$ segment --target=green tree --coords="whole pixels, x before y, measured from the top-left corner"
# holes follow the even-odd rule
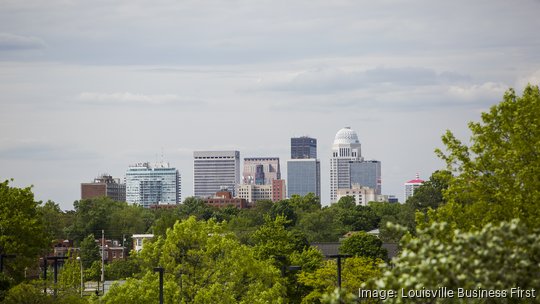
[[[69,219],[60,208],[59,205],[54,202],[49,200],[43,206],[39,206],[38,209],[42,219],[40,220],[43,222],[47,236],[51,241],[56,240],[62,239],[66,239],[67,237],[64,231],[70,224]]]
[[[348,298],[353,294],[357,293],[359,287],[370,280],[379,278],[382,274],[382,270],[381,266],[385,263],[379,259],[374,259],[367,257],[353,257],[347,258],[342,262],[342,288],[346,293]],[[332,293],[337,286],[337,266],[335,260],[327,260],[322,267],[313,272],[300,272],[298,281],[305,286],[310,287],[312,291],[303,298],[302,303],[321,303],[321,298],[326,294]]]
[[[145,244],[144,249],[135,257],[141,261],[143,278],[128,280],[124,285],[113,288],[103,299],[105,303],[119,303],[134,302],[126,297],[131,297],[135,294],[140,293],[136,303],[155,303],[158,293],[150,290],[157,290],[157,275],[153,273],[153,268],[159,265],[165,268],[165,286],[171,286],[165,297],[175,302],[193,303],[283,303],[285,289],[279,276],[279,271],[268,261],[262,261],[255,259],[255,253],[253,249],[245,245],[240,244],[234,235],[225,233],[223,225],[211,220],[207,221],[197,221],[195,217],[191,217],[186,220],[176,223],[173,228],[167,231],[166,238],[158,237],[154,242]],[[140,288],[148,286],[148,290]]]
[[[428,181],[426,181],[414,191],[414,195],[407,200],[406,204],[411,205],[416,210],[426,212],[429,208],[436,209],[443,204],[447,202],[443,195],[448,188],[449,184],[452,179],[452,172],[445,170],[438,170],[433,173]]]
[[[471,290],[479,287],[484,290],[506,290],[516,287],[523,289],[540,288],[540,279],[537,275],[540,271],[540,231],[536,230],[531,233],[527,225],[518,219],[507,222],[502,222],[498,224],[487,224],[480,230],[469,232],[456,232],[450,242],[444,241],[447,233],[447,223],[435,223],[429,227],[420,229],[416,238],[408,237],[402,241],[403,249],[399,257],[393,259],[394,267],[388,270],[380,280],[370,282],[367,288],[414,290],[420,286],[429,289],[436,289],[442,287],[455,290],[462,288]],[[526,300],[521,298],[509,303],[540,303],[540,298]],[[388,300],[388,303],[410,303],[410,300],[398,299]],[[470,299],[459,299],[455,297],[451,303],[470,303]],[[448,299],[439,299],[431,303],[448,303]]]
[[[99,251],[99,247],[95,240],[94,234],[89,234],[80,244],[80,254],[83,266],[85,269],[90,267],[96,261],[101,261],[101,256]]]
[[[455,177],[451,179],[445,195],[448,203],[440,207],[434,212],[430,212],[426,226],[433,221],[444,221],[449,223],[451,228],[472,229],[480,229],[486,224],[519,218],[532,227],[540,227],[540,209],[538,205],[540,198],[540,121],[540,92],[538,87],[528,85],[521,96],[517,96],[512,88],[506,92],[502,102],[494,106],[487,112],[482,114],[482,122],[468,124],[472,134],[470,146],[465,145],[448,130],[442,139],[447,151],[446,155],[440,150],[435,151],[447,164],[447,168]]]
[[[26,188],[21,188],[11,187],[8,180],[0,183],[0,253],[9,254],[16,254],[15,258],[5,260],[4,266],[4,270],[7,275],[17,281],[21,280],[24,276],[24,268],[33,266],[36,259],[49,244],[41,217],[38,210],[39,202],[34,201],[34,196],[30,187]]]
[[[378,258],[383,260],[387,260],[388,256],[387,250],[382,246],[382,241],[377,237],[373,235],[367,233],[363,231],[355,233],[351,236],[344,240],[342,244],[339,249],[340,253],[373,258],[374,259]]]

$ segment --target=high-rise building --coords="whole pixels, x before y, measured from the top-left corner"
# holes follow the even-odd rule
[[[343,188],[346,189],[351,188],[350,166],[350,162],[355,161],[363,161],[361,154],[361,145],[359,141],[357,133],[349,127],[345,127],[338,131],[335,137],[332,148],[332,155],[330,159],[330,196],[331,202],[337,202],[337,189]]]
[[[407,181],[408,182],[404,183],[405,191],[405,202],[406,202],[408,198],[414,195],[414,191],[424,183],[424,180],[422,180],[419,178],[419,174],[417,173],[415,179]]]
[[[376,160],[369,160],[365,161],[352,161],[349,163],[350,169],[350,181],[351,185],[358,184],[364,187],[368,187],[374,189],[376,194],[380,195],[382,190],[381,181],[381,162]]]
[[[378,200],[378,196],[375,192],[375,189],[373,188],[362,186],[358,184],[353,184],[352,187],[347,189],[343,188],[337,190],[337,201],[341,198],[346,196],[350,196],[354,198],[357,205],[367,206],[369,202]]]
[[[307,158],[316,159],[317,157],[317,141],[315,138],[311,138],[306,136],[296,137],[291,138],[291,159],[309,159]]]
[[[95,179],[92,183],[81,183],[81,199],[87,199],[99,197],[108,197],[116,201],[126,201],[126,185],[120,182],[120,178],[114,178],[107,174],[103,174]]]
[[[280,168],[279,158],[275,157],[262,157],[258,158],[244,158],[244,163],[242,179],[242,184],[272,185],[272,180],[281,179],[281,175]]]
[[[171,204],[177,204],[181,202],[181,184],[180,173],[174,168],[169,166],[169,163],[163,162],[152,164],[147,162],[143,163],[138,163],[130,166],[126,172],[126,202],[133,203],[148,208],[152,205]]]
[[[194,151],[194,196],[205,198],[214,196],[219,191],[227,189],[235,195],[236,186],[240,183],[240,151]]]
[[[309,193],[312,193],[319,197],[321,196],[320,173],[320,161],[317,159],[292,159],[287,162],[287,183],[288,197],[290,197],[294,194],[304,196]]]

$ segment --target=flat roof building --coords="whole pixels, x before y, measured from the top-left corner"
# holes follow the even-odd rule
[[[198,197],[205,198],[211,197],[219,191],[226,188],[232,191],[234,196],[236,187],[240,182],[240,151],[196,151],[193,153],[194,159],[194,195]]]

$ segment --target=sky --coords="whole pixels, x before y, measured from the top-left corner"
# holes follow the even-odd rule
[[[403,201],[404,183],[418,175],[425,179],[446,165],[434,154],[434,148],[442,148],[441,135],[448,129],[465,142],[469,140],[468,121],[480,121],[480,114],[500,102],[505,91],[514,87],[520,93],[527,83],[540,85],[540,0],[500,1],[411,1],[313,0],[265,1],[218,0],[180,1],[169,0],[83,1],[57,0],[38,1],[0,0],[0,180],[14,178],[13,186],[24,187],[32,185],[37,200],[53,200],[65,210],[72,209],[74,201],[80,199],[80,182],[89,182],[104,172],[123,179],[129,164],[163,159],[179,170],[182,177],[182,198],[193,195],[193,150],[239,150],[242,157],[277,156],[281,159],[282,176],[286,177],[286,162],[290,155],[290,137],[306,135],[317,138],[322,175],[322,204],[329,204],[329,160],[333,139],[339,129],[348,125],[358,133],[364,158],[382,161],[382,193],[395,195]]]

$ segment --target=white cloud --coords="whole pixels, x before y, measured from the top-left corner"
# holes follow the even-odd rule
[[[79,94],[78,100],[89,103],[94,104],[141,104],[156,105],[176,102],[179,101],[179,96],[173,94],[153,95],[148,95],[135,93],[125,92],[108,93],[90,92],[84,92]]]

